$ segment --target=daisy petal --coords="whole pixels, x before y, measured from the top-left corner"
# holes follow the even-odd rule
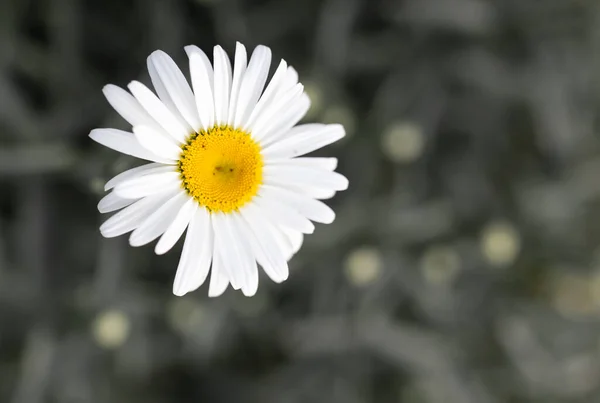
[[[213,257],[214,243],[214,232],[212,231],[211,216],[205,208],[198,208],[195,214],[195,218],[197,219],[197,225],[201,227],[202,232],[200,236],[200,240],[196,246],[200,251],[200,256],[196,264],[196,267],[189,279],[189,285],[188,292],[193,291],[200,287],[205,281],[208,275]]]
[[[273,76],[252,112],[244,127],[244,130],[252,132],[255,122],[260,119],[262,112],[267,110],[279,97],[277,97],[280,88],[284,81],[287,69],[287,63],[282,59]]]
[[[301,138],[311,134],[312,133],[324,131],[328,125],[320,123],[307,123],[300,125],[298,125],[288,130],[285,134],[286,139],[289,138],[294,138],[298,137]]]
[[[215,122],[218,125],[223,125],[227,123],[229,108],[229,95],[231,91],[232,79],[232,71],[230,59],[220,45],[214,46],[214,86],[213,84],[214,92]]]
[[[348,180],[342,175],[337,172],[331,172],[299,166],[270,166],[268,165],[264,167],[264,184],[270,184],[293,183],[297,186],[303,186],[323,188],[338,191],[347,189],[348,185]]]
[[[271,60],[271,50],[267,47],[260,45],[255,48],[252,55],[241,84],[234,122],[234,127],[243,127],[251,114],[263,90],[267,77]]]
[[[270,257],[264,252],[262,245],[257,239],[244,216],[248,212],[241,212],[236,218],[236,225],[242,237],[247,240],[248,246],[252,255],[270,277],[278,278],[277,270],[274,269],[274,264],[270,261]]]
[[[175,194],[175,192],[164,191],[164,192],[148,197],[141,199],[120,211],[111,217],[101,225],[100,230],[101,234],[107,238],[115,237],[124,234],[137,228],[143,221],[150,214],[163,203]]]
[[[278,186],[300,193],[315,199],[321,200],[325,200],[333,198],[337,192],[334,190],[321,188],[310,186],[296,186],[293,184],[281,184],[281,182]]]
[[[245,230],[245,222],[239,213],[232,213],[229,218],[231,232],[240,248],[244,259],[247,272],[245,284],[242,287],[243,294],[248,297],[255,295],[257,291],[259,278],[258,273],[258,269],[256,259],[251,244],[251,240],[249,239]]]
[[[149,115],[135,98],[127,91],[117,86],[108,83],[102,90],[109,103],[123,118],[133,126],[140,125],[158,126],[158,123]]]
[[[275,179],[271,178],[266,183],[273,186],[279,187],[293,191],[310,197],[316,199],[321,200],[330,199],[335,195],[336,191],[332,189],[311,185],[313,184],[299,183],[294,183],[284,179]]]
[[[274,117],[281,116],[286,112],[293,109],[293,106],[301,103],[301,98],[304,88],[302,84],[298,84],[279,97],[276,104],[271,106],[268,110],[264,111],[255,124],[252,133],[253,138],[260,142],[273,128],[279,125],[279,121]]]
[[[208,274],[210,267],[211,260],[215,258],[213,255],[213,235],[208,212],[203,208],[196,208],[191,218],[182,253],[175,278],[173,288],[173,293],[178,296],[181,296],[200,287],[204,282]]]
[[[287,237],[291,244],[291,254],[290,258],[295,254],[298,252],[302,245],[304,240],[304,234],[300,232],[295,231],[291,231],[285,228],[282,228],[283,234]]]
[[[190,63],[190,72],[193,90],[195,97],[196,105],[202,126],[203,130],[208,130],[215,124],[213,92],[213,78],[214,74],[213,69],[208,58],[204,52],[195,46],[187,46],[185,49],[188,55]]]
[[[294,192],[284,188],[266,185],[263,185],[259,193],[263,197],[281,201],[282,202],[291,206],[301,214],[310,220],[321,223],[328,224],[332,223],[335,218],[335,213],[330,207],[319,201],[302,194]]]
[[[287,260],[279,247],[272,233],[269,229],[266,219],[262,216],[261,211],[251,204],[240,211],[241,216],[245,224],[243,226],[245,233],[249,235],[250,244],[256,258],[267,274],[272,280],[278,283],[285,281],[288,278],[289,272]]]
[[[241,83],[247,68],[247,55],[245,47],[240,43],[236,41],[235,60],[233,70],[233,77],[230,98],[228,117],[227,124],[232,126],[234,123],[235,116]]]
[[[89,137],[100,144],[124,154],[145,160],[163,163],[172,163],[171,161],[155,154],[145,148],[140,144],[132,133],[116,129],[95,129],[90,132]]]
[[[300,156],[311,152],[334,142],[344,137],[345,133],[343,126],[336,124],[330,124],[320,128],[303,132],[303,124],[294,129],[300,134],[287,136],[280,141],[270,145],[264,149],[265,158],[290,158]]]
[[[215,245],[215,249],[213,253],[213,263],[211,273],[211,279],[210,279],[208,295],[210,297],[217,297],[223,294],[229,285],[229,281],[225,270],[223,266],[223,254],[227,252],[223,251],[225,250],[217,249]]]
[[[279,224],[301,232],[309,234],[314,232],[314,225],[305,217],[292,208],[275,199],[257,196],[251,201],[264,211],[264,214],[271,222]]]
[[[273,236],[275,240],[277,246],[282,252],[287,262],[292,258],[294,254],[293,247],[292,243],[289,237],[285,235],[283,228],[275,225],[271,222],[267,222],[266,226]]]
[[[169,251],[177,242],[181,237],[195,213],[198,205],[194,199],[188,197],[188,199],[179,211],[171,223],[158,242],[155,248],[155,252],[157,255],[161,255]]]
[[[137,81],[132,81],[128,86],[128,87],[134,96],[149,114],[155,118],[155,119],[165,131],[168,134],[180,144],[185,142],[190,132],[185,126],[181,120],[175,116],[155,94],[143,84]]]
[[[214,73],[212,65],[207,55],[198,47],[194,45],[189,45],[184,48],[189,59],[193,55],[197,56],[199,61],[203,64],[203,68],[206,72],[210,88],[212,88],[213,80]]]
[[[153,241],[163,234],[167,229],[184,204],[188,199],[186,192],[182,190],[163,204],[140,224],[131,234],[129,240],[130,245],[134,247],[145,245]]]
[[[319,157],[298,157],[300,158],[286,159],[270,160],[265,163],[275,166],[279,165],[294,166],[301,166],[310,167],[314,169],[321,169],[327,171],[332,171],[336,169],[338,161],[337,158]]]
[[[178,172],[173,171],[144,175],[144,176],[131,179],[124,181],[114,188],[114,192],[119,196],[125,198],[139,198],[154,194],[159,193],[165,190],[176,191],[181,188],[179,176]]]
[[[157,68],[152,60],[152,55],[150,55],[147,60],[147,67],[154,89],[160,100],[169,111],[186,130],[190,134],[193,130],[183,117],[174,102],[167,89],[167,87],[159,75]],[[156,51],[153,53],[160,52],[161,51]]]
[[[289,110],[285,111],[280,115],[273,118],[273,121],[268,130],[266,129],[260,144],[265,148],[276,142],[281,138],[287,135],[294,125],[296,125],[306,114],[310,107],[310,100],[304,92],[298,101],[290,106]]]
[[[195,102],[194,95],[185,77],[172,58],[163,51],[157,50],[150,55],[147,61],[148,67],[153,84],[159,96],[163,101],[175,115],[179,115],[191,130],[197,131],[201,129],[201,124]]]
[[[283,84],[280,87],[278,91],[280,92],[284,92],[290,89],[298,83],[298,74],[296,70],[292,67],[290,65],[287,69]]]
[[[305,167],[319,171],[319,170],[329,172],[334,170],[337,166],[337,158],[304,157],[289,159],[270,160],[266,163],[274,169],[283,166],[290,168],[297,167]],[[298,184],[294,182],[277,181],[273,182],[279,187],[290,190],[294,192],[302,194],[314,199],[327,199],[331,198],[336,194],[335,190],[316,186],[312,184],[308,185],[306,183]]]
[[[231,250],[224,258],[230,266],[227,270],[231,283],[234,284],[233,277],[238,276],[241,280],[236,282],[241,285],[241,288],[245,295],[249,292],[256,292],[258,285],[256,262],[246,239],[240,235],[241,230],[234,216],[238,216],[236,213],[222,215],[223,226],[222,227],[225,232],[224,240]]]
[[[259,276],[257,264],[256,260],[252,259],[251,263],[255,267],[251,272],[251,276],[249,280],[243,285],[241,289],[243,294],[247,297],[251,297],[255,295],[258,289],[259,280]]]
[[[224,252],[220,257],[221,267],[226,275],[233,288],[237,290],[241,288],[245,282],[245,272],[243,259],[239,255],[238,247],[230,234],[227,219],[227,214],[216,213],[218,214],[211,214],[211,218],[215,240],[215,254],[217,250]]]
[[[181,152],[181,148],[174,144],[172,141],[150,127],[144,126],[135,126],[133,130],[135,137],[140,144],[151,153],[158,155],[165,160],[174,161],[179,159]]]
[[[126,179],[129,179],[137,176],[141,176],[148,172],[152,172],[153,169],[159,168],[163,169],[166,167],[162,164],[155,163],[151,163],[132,168],[117,175],[112,178],[105,184],[104,189],[106,191],[110,190],[117,184]]]
[[[116,195],[113,191],[102,198],[98,204],[97,208],[100,213],[107,213],[119,210],[130,205],[137,200],[135,199],[126,199]]]

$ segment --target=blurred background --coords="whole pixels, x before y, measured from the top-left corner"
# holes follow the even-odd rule
[[[0,0],[0,403],[340,402],[459,403],[600,402],[600,141],[598,137],[600,81],[600,4],[595,0],[118,0]],[[164,49],[189,73],[183,46],[194,43],[209,52],[218,43],[231,53],[238,39],[250,49],[261,43],[272,47],[275,65],[281,57],[296,68],[313,102],[307,121],[341,122],[349,135],[318,154],[339,157],[339,168],[352,185],[329,202],[338,214],[334,225],[319,226],[291,262],[291,277],[279,286],[262,277],[257,296],[249,299],[229,289],[222,298],[208,299],[206,286],[180,299],[170,292],[182,243],[165,256],[155,256],[152,247],[130,248],[126,238],[102,239],[97,228],[106,219],[95,210],[107,179],[139,162],[92,142],[87,136],[92,127],[128,127],[106,102],[100,90],[107,82],[123,86],[135,78],[149,84],[145,59],[155,49]]]

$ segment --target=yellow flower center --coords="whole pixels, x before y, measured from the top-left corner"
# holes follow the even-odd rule
[[[200,205],[205,206],[210,212],[230,212],[238,209],[251,200],[256,194],[262,181],[263,162],[259,146],[246,132],[227,126],[216,126],[206,131],[193,134],[184,146],[178,164],[183,186],[186,190]]]

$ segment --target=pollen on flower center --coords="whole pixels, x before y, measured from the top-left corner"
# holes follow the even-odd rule
[[[241,207],[252,199],[256,194],[262,181],[263,163],[259,145],[246,132],[227,126],[216,126],[206,131],[193,134],[182,150],[178,165],[184,189],[201,205],[213,212],[231,212]]]

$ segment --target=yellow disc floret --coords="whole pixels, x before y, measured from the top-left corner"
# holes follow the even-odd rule
[[[238,209],[251,200],[257,193],[262,180],[263,163],[259,145],[246,132],[226,126],[216,126],[206,131],[193,134],[182,150],[178,165],[184,188],[201,205],[213,212],[230,212]]]

